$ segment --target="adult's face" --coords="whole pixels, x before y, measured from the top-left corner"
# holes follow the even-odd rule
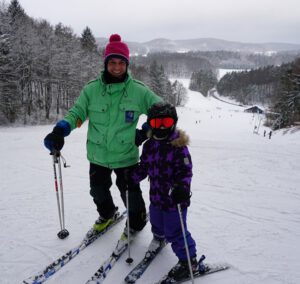
[[[117,78],[121,78],[126,72],[127,66],[126,67],[126,63],[124,60],[117,58],[112,58],[108,61],[107,66],[107,71],[113,76]]]

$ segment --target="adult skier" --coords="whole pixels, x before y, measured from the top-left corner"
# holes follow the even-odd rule
[[[137,231],[142,230],[146,223],[146,210],[139,184],[128,185],[124,177],[124,171],[135,167],[139,158],[138,147],[146,137],[143,130],[135,131],[140,114],[147,114],[147,110],[156,102],[162,100],[142,83],[132,78],[128,71],[130,58],[127,44],[121,41],[121,37],[117,34],[112,34],[104,52],[104,69],[98,78],[85,85],[74,105],[62,120],[57,122],[52,132],[45,137],[44,144],[51,152],[61,150],[64,144],[64,137],[68,136],[73,130],[81,126],[85,120],[89,120],[86,145],[87,151],[87,157],[90,163],[89,175],[90,179],[90,193],[97,208],[99,216],[94,226],[95,230],[100,231],[114,221],[117,209],[111,195],[110,188],[112,184],[111,174],[113,170],[116,175],[116,184],[120,192],[122,200],[126,205],[126,191],[129,186],[131,192],[129,197],[130,209],[129,213],[130,219],[130,229]]]

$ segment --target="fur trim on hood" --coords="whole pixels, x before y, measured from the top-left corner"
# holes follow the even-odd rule
[[[171,141],[171,144],[176,147],[188,146],[190,141],[189,137],[184,131],[180,129],[176,129],[178,133],[178,137]]]

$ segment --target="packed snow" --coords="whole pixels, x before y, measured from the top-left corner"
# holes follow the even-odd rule
[[[189,91],[189,99],[185,107],[178,107],[179,121],[178,126],[186,131],[191,138],[190,149],[193,161],[192,204],[189,209],[188,226],[197,243],[198,255],[205,254],[208,263],[228,263],[232,268],[200,279],[195,279],[195,283],[208,284],[251,284],[255,283],[274,284],[284,283],[293,284],[300,283],[300,225],[300,131],[296,129],[274,132],[270,140],[268,134],[270,129],[258,124],[265,117],[243,112],[244,108],[219,101],[212,97],[205,98],[200,93]],[[54,186],[53,170],[51,157],[43,145],[43,139],[53,126],[11,127],[0,128],[0,152],[1,156],[0,189],[1,196],[0,241],[0,284],[21,283],[25,279],[42,269],[80,242],[97,217],[97,212],[89,194],[88,163],[85,152],[87,123],[67,137],[62,153],[70,167],[63,170],[66,227],[70,233],[69,237],[63,240],[58,239],[56,235],[60,230]],[[112,251],[125,225],[125,220],[101,238],[97,240],[47,281],[47,283],[64,284],[83,284],[88,280]],[[154,283],[178,261],[168,245],[154,261],[138,283]],[[142,258],[152,237],[149,223],[135,239],[131,248],[131,255],[136,263]],[[112,284],[123,283],[124,276],[134,267],[125,263],[128,254],[124,253],[104,282]],[[111,189],[116,205],[123,211],[123,207],[118,190],[114,184]],[[145,199],[148,205],[148,181],[142,181],[142,187]],[[188,80],[180,80],[187,86]],[[263,135],[264,129],[268,135]]]

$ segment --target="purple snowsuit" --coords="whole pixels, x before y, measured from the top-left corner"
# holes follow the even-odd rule
[[[190,187],[192,175],[192,163],[190,154],[187,147],[189,138],[182,130],[177,130],[166,140],[156,140],[152,138],[145,142],[139,164],[132,176],[134,182],[137,183],[149,176],[150,184],[150,220],[152,227],[152,231],[155,236],[159,238],[165,238],[171,245],[174,252],[181,261],[187,259],[177,206],[169,195],[172,188],[177,187],[182,190],[190,192]],[[196,256],[196,245],[191,235],[187,230],[186,222],[187,208],[190,204],[190,201],[181,204],[183,218],[190,255],[192,257]]]

